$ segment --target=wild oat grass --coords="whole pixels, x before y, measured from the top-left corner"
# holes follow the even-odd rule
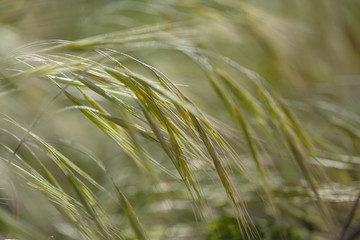
[[[0,93],[1,101],[0,144],[1,169],[0,237],[18,239],[269,239],[355,239],[358,229],[358,197],[359,138],[358,69],[360,53],[359,21],[360,5],[353,1],[308,1],[298,2],[274,1],[130,1],[78,2],[79,12],[69,7],[70,1],[59,2],[25,1],[20,2],[1,0],[0,5],[0,37],[1,43]]]

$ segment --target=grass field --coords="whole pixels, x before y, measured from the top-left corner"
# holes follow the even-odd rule
[[[124,0],[84,1],[0,0],[0,239],[122,239],[279,240],[343,240],[360,239],[360,217],[358,207],[360,187],[360,3],[354,0],[338,1],[333,0],[275,1],[203,0],[166,1]]]

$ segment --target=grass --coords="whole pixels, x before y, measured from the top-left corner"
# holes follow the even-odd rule
[[[354,2],[320,1],[288,2],[245,1],[191,1],[179,2],[115,1],[80,3],[83,8],[77,13],[61,2],[47,3],[39,1],[32,5],[26,1],[20,4],[2,0],[0,38],[6,47],[0,48],[1,166],[0,238],[29,239],[213,239],[355,239],[358,229],[358,195],[359,135],[358,72],[359,56],[359,5]],[[47,19],[52,28],[42,25]],[[24,38],[31,39],[31,43],[22,42]],[[42,40],[38,39],[69,39],[65,40]]]

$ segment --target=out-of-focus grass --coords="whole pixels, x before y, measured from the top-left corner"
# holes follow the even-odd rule
[[[358,91],[360,46],[359,27],[360,5],[354,1],[223,1],[102,1],[79,1],[76,9],[71,1],[13,1],[1,0],[0,5],[0,56],[1,162],[0,238],[35,239],[222,239],[232,237],[236,239],[339,239],[346,222],[350,226],[345,232],[343,239],[355,232],[359,214],[349,215],[359,192],[358,181],[360,125]]]

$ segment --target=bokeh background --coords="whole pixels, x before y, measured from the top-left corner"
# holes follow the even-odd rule
[[[1,122],[0,237],[22,239],[80,239],[311,239],[349,239],[359,228],[359,214],[355,204],[359,194],[360,115],[360,2],[353,0],[258,1],[218,0],[148,1],[144,0],[90,1],[0,0],[0,96]],[[244,227],[238,217],[226,188],[217,168],[201,143],[201,133],[184,120],[174,121],[186,134],[180,145],[185,148],[184,155],[204,199],[193,199],[177,168],[159,142],[138,137],[134,143],[132,156],[84,114],[64,93],[65,89],[75,97],[80,98],[72,81],[83,78],[86,71],[95,71],[102,83],[92,80],[105,90],[139,110],[138,99],[128,92],[130,88],[108,86],[109,72],[96,71],[93,62],[116,69],[116,60],[132,72],[152,81],[158,81],[148,65],[157,69],[190,99],[206,120],[221,137],[221,141],[208,129],[218,155],[223,159],[229,178],[244,202],[251,221],[261,237],[247,237],[241,234]],[[29,180],[27,174],[13,167],[18,156],[31,167],[26,172],[36,171],[43,177],[42,164],[49,170],[67,195],[79,201],[75,208],[83,209],[88,204],[101,207],[104,220],[100,225],[109,223],[112,238],[96,229],[93,236],[76,223],[81,218],[67,217],[65,200],[50,198],[50,189],[44,190],[41,184]],[[49,145],[56,149],[99,184],[100,189],[77,175],[92,194],[96,202],[82,202],[74,185],[55,163]],[[114,103],[87,85],[86,93],[114,116],[125,121],[138,123],[151,134],[156,133],[150,125],[122,114]],[[115,185],[127,197],[147,237],[137,233],[125,203],[118,200]],[[144,154],[137,151],[139,146],[157,163],[144,171],[135,160],[143,160]],[[70,71],[40,67],[51,66],[52,61],[73,67]],[[34,146],[40,140],[30,136],[31,131],[49,144],[45,150]],[[83,218],[95,225],[98,219],[85,210]],[[159,106],[166,106],[169,102],[159,100]],[[217,86],[229,88],[220,93]],[[217,80],[211,80],[214,74]]]

